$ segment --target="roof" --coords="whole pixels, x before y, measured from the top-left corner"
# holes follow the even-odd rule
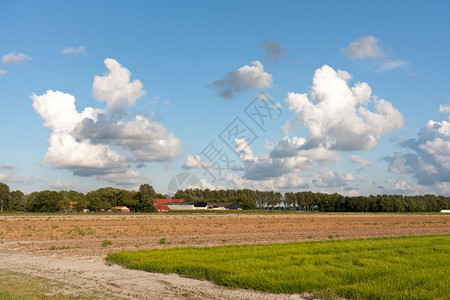
[[[173,202],[165,204],[167,205],[193,205],[195,207],[206,207],[208,203],[199,201],[195,201],[193,202]]]
[[[154,199],[155,203],[156,209],[161,210],[162,206],[167,205],[169,203],[180,203],[185,201],[182,199]]]
[[[129,209],[125,206],[116,206],[115,209]]]

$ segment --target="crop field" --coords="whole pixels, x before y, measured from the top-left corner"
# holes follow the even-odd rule
[[[438,236],[404,237],[338,241],[312,242],[289,244],[249,245],[196,248],[180,248],[149,250],[130,252],[124,251],[108,255],[108,260],[128,268],[163,273],[176,273],[193,278],[210,280],[218,284],[235,288],[245,288],[274,293],[302,293],[309,292],[328,299],[339,297],[354,299],[447,299],[450,294],[450,235]]]
[[[30,253],[66,253],[72,255],[102,255],[123,249],[142,249],[174,247],[272,243],[282,243],[319,240],[336,240],[354,238],[434,234],[450,234],[450,216],[439,214],[316,214],[293,213],[291,214],[241,214],[163,215],[159,214],[149,215],[48,215],[0,216],[0,250]]]
[[[353,290],[351,276],[346,277],[346,284],[341,284],[341,289],[328,290],[319,284],[339,285],[339,281],[331,279],[340,272],[357,270],[357,276],[364,279],[366,270],[378,270],[379,280],[393,281],[383,272],[387,269],[407,271],[399,268],[404,257],[424,261],[416,266],[423,266],[422,273],[409,273],[416,282],[431,282],[425,289],[443,289],[448,292],[448,283],[430,280],[429,274],[439,275],[443,266],[448,266],[448,236],[441,238],[436,235],[450,235],[450,215],[440,214],[309,213],[286,213],[158,214],[47,214],[0,215],[0,269],[1,281],[11,283],[0,288],[0,292],[12,299],[24,299],[23,295],[36,293],[38,299],[50,298],[102,299],[104,294],[109,299],[313,299],[314,295],[300,293],[295,295],[288,294],[313,290],[324,298],[341,295],[352,298],[370,298],[371,285],[379,285],[380,281],[363,280],[368,290]],[[289,286],[289,279],[283,279],[267,265],[254,265],[259,270],[271,272],[271,284],[264,283],[267,289],[260,288],[256,283],[265,281],[249,264],[248,272],[254,273],[255,280],[244,284],[235,277],[230,281],[218,282],[226,287],[175,275],[129,270],[115,264],[109,265],[105,263],[106,255],[123,251],[149,250],[194,251],[192,247],[202,251],[212,251],[207,256],[213,257],[224,249],[230,253],[235,249],[257,251],[262,257],[255,262],[261,263],[267,253],[291,251],[287,254],[274,257],[283,268],[293,267],[292,272],[317,272],[317,277],[307,275],[312,281],[302,281],[301,289]],[[385,245],[387,249],[358,251],[368,245],[377,245],[370,237],[430,236],[430,240],[417,240],[412,237],[397,240],[402,244]],[[305,252],[303,257],[298,256],[299,248],[305,245],[317,249],[329,249],[320,256]],[[406,298],[414,298],[414,294],[423,295],[420,289],[410,293],[400,284],[390,287]],[[334,263],[341,263],[332,255],[340,253],[352,264],[335,267]],[[181,274],[214,280],[206,275],[210,271],[200,268],[197,275],[175,271]],[[392,261],[386,260],[386,266],[372,267],[372,263],[392,254]],[[19,278],[35,278],[34,283],[42,282],[33,287],[24,285]],[[432,297],[448,299],[437,293]],[[211,248],[225,245],[230,248]],[[413,251],[418,253],[416,257],[411,256]],[[426,248],[419,244],[424,241]],[[306,266],[310,269],[297,269]]]

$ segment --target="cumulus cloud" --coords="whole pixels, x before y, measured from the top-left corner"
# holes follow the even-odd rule
[[[62,54],[87,54],[86,49],[84,46],[80,46],[78,47],[67,47],[62,50]]]
[[[66,182],[59,179],[57,181],[51,184],[51,187],[58,190],[65,190],[73,188],[73,184],[72,186],[71,184]]]
[[[66,93],[50,90],[40,96],[33,94],[31,98],[33,102],[33,107],[43,120],[44,126],[52,129],[49,141],[49,146],[42,163],[54,168],[71,170],[75,175],[84,176],[97,175],[99,179],[103,179],[116,184],[128,184],[135,183],[139,172],[130,170],[130,164],[134,162],[139,163],[155,161],[166,161],[178,156],[181,148],[181,141],[159,123],[139,114],[132,119],[128,119],[115,113],[119,110],[123,112],[126,107],[135,103],[137,95],[143,94],[141,83],[135,85],[137,81],[125,82],[123,76],[129,79],[131,73],[115,61],[108,58],[105,63],[111,72],[103,77],[96,76],[94,80],[94,89],[99,96],[107,102],[106,110],[87,107],[80,113],[75,108],[75,97]],[[112,91],[105,91],[108,85],[112,87]]]
[[[235,97],[235,95],[241,92],[249,90],[264,89],[272,87],[272,75],[264,71],[263,64],[259,61],[252,61],[250,65],[246,65],[236,70],[229,71],[222,80],[217,80],[208,85],[207,86],[216,90],[219,96],[226,99],[230,99]]]
[[[140,80],[136,80],[130,81],[131,72],[126,68],[120,65],[115,59],[107,58],[104,63],[108,70],[103,76],[95,76],[93,84],[93,96],[99,100],[107,103],[107,108],[109,112],[123,114],[128,107],[135,105],[137,99],[145,95],[146,93]]]
[[[303,125],[308,131],[308,137],[305,144],[301,148],[307,149],[316,148],[323,148],[329,150],[346,151],[370,149],[375,147],[381,135],[403,126],[403,116],[389,101],[372,96],[372,88],[366,82],[357,82],[353,87],[349,87],[348,80],[352,77],[346,71],[336,71],[330,67],[325,65],[315,71],[312,88],[309,95],[303,94],[289,93],[285,101],[291,111],[295,114],[297,123]],[[369,110],[372,104],[375,111]]]
[[[7,74],[7,70],[1,69],[0,70],[0,78]]]
[[[341,175],[340,175],[336,172],[334,172],[325,168],[321,168],[315,175],[313,180],[312,178],[312,183],[317,187],[323,188],[336,187],[342,187],[348,185],[348,183],[353,182],[357,180],[353,175],[349,173]]]
[[[132,169],[129,169],[124,172],[118,173],[110,173],[103,175],[98,175],[97,178],[103,180],[107,181],[114,184],[124,186],[138,186],[140,183],[145,182],[150,182],[150,178],[144,175],[141,175],[140,172]]]
[[[116,145],[121,147],[133,155],[135,161],[143,162],[158,161],[164,161],[178,156],[181,148],[181,141],[171,133],[169,133],[165,127],[158,123],[149,119],[142,115],[138,115],[127,123],[113,119],[108,119],[105,115],[101,115],[98,121],[87,118],[75,126],[73,134],[77,140],[87,139],[93,144],[108,144]]]
[[[357,155],[352,155],[351,157],[350,155],[349,161],[354,164],[358,164],[359,166],[358,171],[364,169],[365,167],[374,165],[373,163],[362,158],[361,156]]]
[[[274,60],[276,61],[286,54],[286,51],[282,48],[280,46],[278,42],[267,40],[263,42],[262,47],[265,51],[265,60]]]
[[[385,56],[385,54],[378,44],[379,40],[373,36],[365,36],[359,38],[352,42],[350,44],[347,48],[342,49],[342,52],[348,57],[353,60],[369,58],[381,58]]]
[[[187,155],[184,163],[183,166],[184,169],[203,168],[209,168],[213,166],[213,163],[209,163],[203,162],[200,155],[195,156],[189,155]]]
[[[399,141],[399,145],[411,151],[407,153],[396,152],[392,156],[383,158],[389,163],[389,171],[397,173],[408,173],[413,174],[419,184],[426,185],[430,185],[442,182],[450,182],[450,115],[448,115],[446,120],[440,122],[431,120],[427,122],[426,126],[421,129],[418,134],[418,138],[403,141]],[[440,111],[449,114],[447,107],[440,106]]]
[[[0,173],[0,182],[4,182],[21,184],[26,185],[30,185],[40,182],[35,178],[33,176],[29,178],[25,178],[16,174],[12,173]]]
[[[240,139],[236,138],[235,141],[236,147],[235,151],[239,156],[245,167],[245,173],[243,177],[246,179],[259,181],[283,176],[284,175],[300,171],[310,169],[312,165],[311,161],[308,157],[303,155],[284,157],[272,157],[268,154],[265,154],[257,156],[255,155],[245,139]]]
[[[252,150],[244,139],[235,139],[235,150],[244,166],[244,172],[243,179],[255,181],[273,180],[312,169],[316,163],[326,163],[340,160],[339,151],[349,151],[370,149],[375,147],[382,134],[401,127],[403,123],[403,116],[387,101],[373,96],[370,86],[366,83],[358,82],[350,87],[348,83],[352,75],[344,71],[337,71],[326,65],[316,70],[313,80],[313,85],[309,94],[301,94],[289,93],[285,100],[300,126],[307,129],[308,137],[286,136],[280,140],[273,143],[266,143],[265,148],[269,150],[268,154],[255,155]],[[315,186],[332,186],[330,173],[323,171],[318,175],[328,175],[323,180],[315,179]],[[359,164],[361,168],[373,164],[356,155],[351,157],[352,161]],[[344,183],[354,180],[347,175],[337,177],[332,174],[334,179],[339,181],[339,186],[344,186]],[[295,127],[290,125],[286,132],[292,131]]]
[[[29,60],[33,59],[29,56],[22,53],[12,52],[8,54],[7,54],[2,57],[2,63],[7,64],[11,64],[24,63],[28,60]]]
[[[48,90],[45,94],[39,96],[32,94],[33,107],[43,120],[44,126],[52,129],[51,135],[49,141],[49,148],[44,158],[43,163],[58,169],[68,169],[79,175],[88,173],[107,169],[124,168],[129,167],[124,157],[112,150],[109,145],[101,144],[94,145],[87,140],[77,140],[72,133],[78,123],[87,118],[96,121],[101,110],[95,109],[88,107],[82,113],[78,113],[75,106],[75,96],[61,92]]]

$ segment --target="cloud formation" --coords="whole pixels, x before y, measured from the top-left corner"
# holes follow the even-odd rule
[[[385,56],[385,54],[378,44],[379,40],[373,36],[365,36],[359,38],[352,42],[350,44],[348,47],[341,50],[347,57],[353,60],[363,59],[368,58],[373,58],[377,59]]]
[[[236,70],[229,71],[222,80],[217,80],[208,85],[207,86],[216,90],[219,96],[226,99],[232,99],[239,93],[249,90],[257,90],[269,88],[272,86],[272,75],[264,71],[263,64],[259,61],[252,61],[250,65],[246,65]]]
[[[352,174],[348,173],[341,176],[336,172],[334,172],[325,168],[321,168],[315,175],[313,180],[312,178],[312,183],[317,187],[321,188],[340,187],[342,187],[348,185],[348,183],[353,182],[357,180]]]
[[[67,47],[62,50],[62,54],[87,54],[86,49],[84,46],[80,46],[78,47]]]
[[[359,165],[359,168],[357,170],[359,171],[365,168],[365,167],[374,165],[373,163],[362,158],[361,156],[357,155],[351,155],[349,159],[350,163],[357,164]]]
[[[296,118],[296,122],[307,128],[308,136],[305,143],[297,149],[323,148],[327,150],[342,151],[364,150],[374,148],[382,134],[401,128],[403,124],[403,116],[389,101],[372,96],[372,88],[366,82],[357,82],[351,88],[348,83],[352,75],[344,71],[336,71],[330,67],[325,65],[315,71],[310,94],[303,94],[289,93],[285,101]],[[372,104],[375,111],[369,110]]]
[[[398,59],[396,60],[388,60],[376,68],[376,71],[381,72],[385,72],[390,71],[396,69],[408,67],[410,64],[410,63],[404,60]]]
[[[278,42],[267,40],[263,42],[262,47],[265,51],[265,55],[264,60],[273,60],[277,61],[286,54],[286,51],[282,48],[280,46]]]
[[[137,99],[145,95],[146,93],[140,80],[130,81],[131,72],[127,69],[119,64],[115,59],[108,58],[103,61],[108,71],[102,76],[95,76],[93,84],[93,96],[100,101],[103,101],[107,103],[107,110],[112,113],[123,114],[127,108],[135,105]]]
[[[32,94],[33,107],[43,120],[44,126],[52,129],[49,141],[49,146],[42,163],[58,169],[67,169],[80,176],[88,176],[97,175],[97,178],[117,184],[136,184],[138,180],[143,178],[138,172],[130,169],[131,163],[139,163],[157,161],[166,161],[178,156],[181,148],[181,141],[159,123],[139,114],[130,119],[123,117],[126,108],[134,104],[138,96],[144,94],[140,81],[129,82],[130,72],[111,58],[104,61],[110,71],[103,77],[96,76],[94,80],[94,89],[96,94],[107,102],[106,110],[87,107],[80,113],[75,108],[75,97],[66,93],[50,90],[40,96]],[[107,90],[108,85],[113,91]],[[118,110],[123,114],[117,115]]]
[[[57,190],[65,190],[73,188],[73,185],[70,184],[66,182],[59,179],[57,181],[51,184],[51,187]]]
[[[399,141],[399,145],[411,151],[407,153],[396,152],[392,156],[383,158],[389,163],[389,171],[396,173],[411,173],[417,180],[418,184],[425,185],[430,185],[445,182],[450,182],[450,115],[447,115],[447,119],[439,122],[431,120],[427,122],[426,126],[421,129],[418,134],[418,138],[403,141]],[[449,114],[448,106],[441,106],[439,111]]]
[[[33,59],[29,56],[22,53],[12,52],[8,54],[7,54],[2,57],[2,63],[7,64],[11,64],[24,63],[28,60],[29,60]]]

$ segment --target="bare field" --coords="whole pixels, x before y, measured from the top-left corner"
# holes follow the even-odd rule
[[[124,249],[143,249],[182,246],[204,246],[261,243],[278,243],[302,241],[412,235],[437,234],[450,234],[450,216],[437,214],[312,214],[294,213],[290,214],[251,215],[243,214],[207,215],[96,215],[0,216],[0,251],[42,254],[54,253],[83,256],[88,255],[103,256],[112,251]]]
[[[12,290],[21,284],[15,283],[14,278],[31,278],[32,282],[53,282],[51,292],[37,298],[55,297],[63,300],[67,296],[79,299],[315,299],[314,295],[308,294],[289,295],[283,294],[271,294],[239,289],[230,289],[205,281],[186,278],[173,274],[159,274],[125,269],[117,265],[108,266],[105,261],[106,254],[120,250],[132,250],[173,247],[226,245],[235,244],[278,243],[302,241],[411,235],[450,234],[450,216],[434,214],[315,214],[294,213],[290,214],[194,214],[166,215],[161,214],[143,215],[99,215],[95,214],[77,215],[34,215],[0,216],[0,274],[11,282]],[[7,278],[5,274],[14,274]]]

